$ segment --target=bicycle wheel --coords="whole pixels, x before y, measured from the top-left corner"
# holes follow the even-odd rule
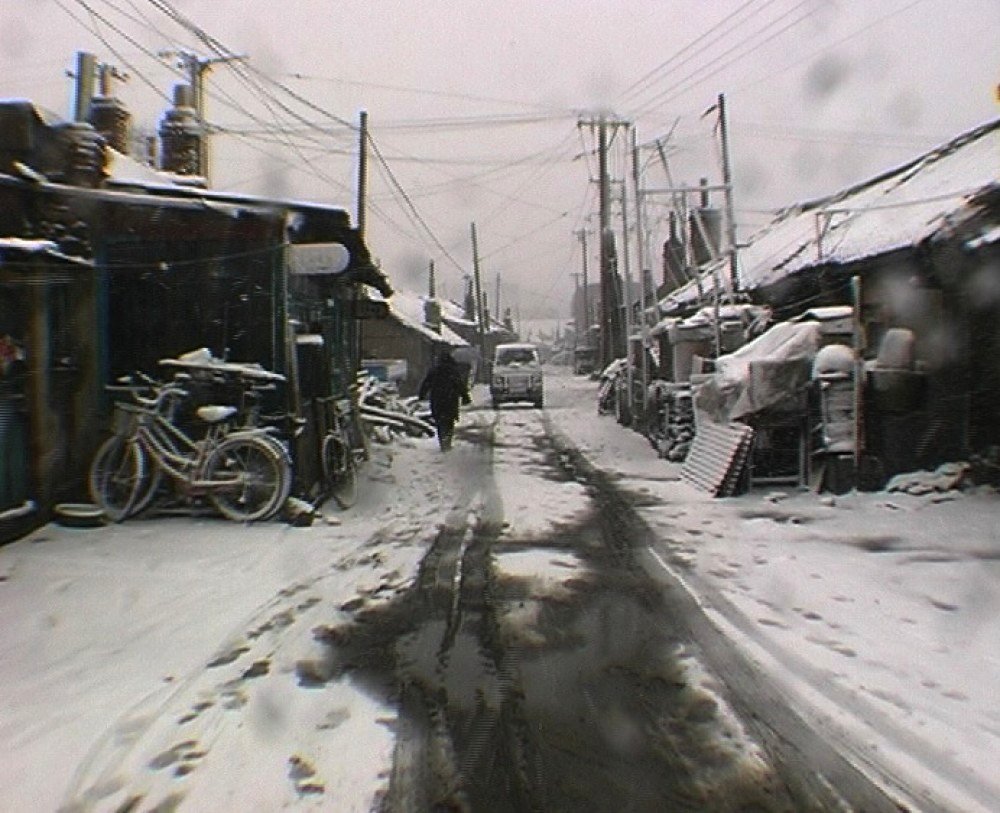
[[[163,470],[152,457],[145,455],[146,464],[145,470],[138,486],[135,500],[131,510],[131,515],[138,515],[147,509],[153,501],[158,491],[163,478]]]
[[[145,471],[145,453],[135,440],[115,435],[108,439],[99,447],[90,467],[88,482],[91,499],[99,506],[107,517],[114,522],[121,522],[133,513]]]
[[[353,506],[357,498],[357,466],[352,452],[341,437],[335,434],[328,434],[324,439],[322,451],[322,459],[324,475],[330,494],[341,508],[345,510]]]
[[[206,480],[215,483],[208,494],[209,500],[222,515],[234,521],[247,522],[269,518],[281,508],[288,496],[291,485],[291,471],[287,460],[272,443],[258,437],[237,437],[224,440],[211,454],[206,464]]]

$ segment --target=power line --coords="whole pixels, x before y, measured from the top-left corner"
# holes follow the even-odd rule
[[[771,31],[777,23],[792,15],[803,7],[811,5],[811,0],[802,0],[789,10],[760,27],[747,38],[726,50],[699,68],[688,73],[684,77],[646,101],[644,106],[632,114],[636,118],[640,118],[651,110],[654,105],[669,102],[686,92],[702,84],[733,64],[743,59],[812,16],[815,12],[810,9],[776,30]],[[768,34],[765,38],[753,43],[753,39]],[[723,61],[724,58],[735,53],[730,59]]]
[[[939,143],[946,140],[947,136],[917,135],[909,135],[902,133],[884,133],[784,126],[775,126],[748,121],[740,120],[740,135],[745,138],[761,138],[809,143],[825,143],[849,145],[862,145],[890,149],[918,149],[926,147],[928,142]]]
[[[686,54],[692,51],[703,42],[705,46],[713,44],[730,32],[726,30],[729,23],[749,7],[753,5],[758,0],[748,0],[718,23],[690,42],[659,65],[647,73],[623,91],[619,98],[622,104],[651,84],[662,73],[664,77],[675,71],[687,62],[697,54],[681,59]],[[769,0],[764,7],[771,5],[776,0]],[[709,39],[715,32],[719,32],[714,39]]]
[[[575,111],[551,107],[547,105],[527,103],[522,100],[513,100],[500,98],[440,91],[381,83],[372,83],[329,77],[323,77],[298,73],[291,73],[288,77],[308,81],[318,81],[421,95],[459,99],[469,101],[510,105],[525,109],[531,109],[547,111],[558,117],[569,115],[575,115]]]
[[[871,23],[854,30],[846,35],[822,47],[815,49],[801,58],[783,65],[779,68],[769,71],[760,78],[736,87],[734,90],[743,90],[754,85],[771,79],[776,75],[781,74],[809,59],[813,59],[818,54],[831,50],[880,25],[891,18],[903,13],[926,1],[927,0],[914,0],[906,5],[888,13],[878,18]]]
[[[464,273],[465,269],[451,254],[439,239],[417,210],[415,206],[396,178],[377,145],[369,132],[368,141],[376,157],[393,185],[406,203],[416,220],[438,249],[458,270]]]

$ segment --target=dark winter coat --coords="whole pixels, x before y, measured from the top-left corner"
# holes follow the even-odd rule
[[[445,355],[429,370],[420,387],[419,394],[420,399],[429,397],[432,414],[436,417],[457,417],[459,410],[459,402],[467,404],[471,402],[468,386],[466,370],[449,355]]]

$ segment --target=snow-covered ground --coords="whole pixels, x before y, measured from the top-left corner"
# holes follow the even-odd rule
[[[350,680],[330,680],[321,639],[358,610],[387,602],[413,583],[420,558],[448,516],[481,510],[503,520],[506,537],[525,540],[575,516],[588,501],[584,486],[540,478],[516,442],[536,413],[516,410],[501,413],[494,489],[479,492],[469,476],[475,451],[464,441],[443,456],[431,440],[403,440],[379,450],[358,506],[303,529],[272,523],[243,527],[210,518],[162,518],[88,530],[49,526],[0,550],[0,750],[0,811],[113,810],[133,799],[179,804],[186,810],[367,809],[386,786],[393,753],[396,710]],[[659,539],[653,555],[693,591],[709,615],[794,703],[870,774],[904,790],[913,806],[968,811],[1000,810],[1000,783],[993,767],[1000,748],[1000,659],[1000,500],[995,493],[855,494],[829,499],[798,491],[713,500],[679,480],[679,468],[658,459],[644,438],[595,413],[595,384],[552,369],[547,380],[547,421],[646,506],[639,509]],[[497,569],[516,577],[534,574],[539,596],[579,584],[581,563],[569,554],[526,549],[497,556]],[[461,418],[465,427],[492,422],[493,412],[476,407]],[[530,602],[513,622],[530,627]]]
[[[799,709],[851,753],[869,773],[905,788],[915,803],[943,804],[962,811],[1000,811],[1000,776],[995,768],[1000,750],[1000,532],[1000,496],[994,491],[930,493],[920,497],[882,492],[820,497],[809,491],[765,491],[735,498],[713,499],[679,480],[679,467],[657,460],[647,440],[605,417],[597,418],[591,401],[589,410],[552,410],[551,419],[597,465],[617,475],[621,487],[656,498],[660,504],[640,511],[662,542],[657,552],[665,567],[681,577],[716,622],[763,668],[782,684]],[[583,393],[594,384],[558,376],[552,382]]]

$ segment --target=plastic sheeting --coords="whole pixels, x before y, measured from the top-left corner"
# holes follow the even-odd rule
[[[812,362],[821,345],[821,330],[819,321],[778,323],[759,337],[736,351],[717,358],[715,374],[697,388],[695,399],[697,408],[717,423],[725,423],[768,410],[787,408],[809,384]]]

